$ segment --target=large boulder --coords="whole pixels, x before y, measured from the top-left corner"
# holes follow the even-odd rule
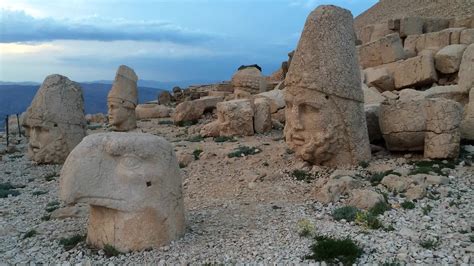
[[[401,40],[398,34],[391,34],[384,37],[373,42],[362,45],[358,47],[358,53],[360,64],[364,69],[370,67],[372,67],[397,61],[405,58],[405,54]]]
[[[150,103],[146,104],[138,104],[135,110],[137,119],[142,119],[159,118],[170,117],[170,115],[173,109],[169,107],[163,105]]]
[[[231,82],[234,89],[239,89],[247,92],[251,94],[256,94],[267,90],[267,86],[265,78],[261,73],[261,69],[257,66],[247,66],[243,68],[241,66],[238,71],[232,76]]]
[[[474,140],[474,88],[472,88],[471,90],[470,88],[469,98],[469,102],[464,111],[463,118],[461,125],[461,131],[462,137],[463,139]]]
[[[254,135],[254,124],[253,120],[254,116],[254,109],[251,100],[247,99],[240,99],[217,103],[217,120],[206,125],[201,130],[201,135],[206,136],[247,136]]]
[[[203,114],[207,111],[211,111],[216,108],[217,104],[223,101],[223,97],[215,96],[207,96],[196,100],[186,101],[181,103],[176,106],[174,114],[172,115],[175,123],[178,123],[186,121],[194,121],[200,119]]]
[[[271,99],[265,97],[260,97],[262,98],[256,98],[254,101],[255,112],[254,113],[254,129],[256,133],[264,133],[269,131],[272,129],[271,102],[273,100],[269,100]]]
[[[464,52],[468,45],[458,44],[453,44],[455,45],[450,45],[443,48],[436,53],[435,58],[435,63],[436,69],[442,73],[446,74],[450,74],[454,73],[458,71],[461,63],[462,56]]]
[[[469,90],[474,87],[474,44],[470,44],[465,50],[462,58],[460,67],[459,72],[459,80],[458,84],[461,89],[464,89]]]
[[[90,212],[88,222],[87,243],[93,247],[101,249],[107,245],[111,245],[121,252],[140,251],[165,245],[184,234],[185,226],[181,175],[173,146],[163,138],[149,134],[137,133],[122,133],[113,132],[93,134],[87,137],[72,151],[65,162],[60,174],[60,197],[68,205],[76,203],[86,203],[90,205]]]
[[[364,70],[366,82],[368,86],[376,87],[382,91],[390,91],[395,89],[394,80],[392,75],[386,68],[380,67],[382,68],[368,68]]]
[[[274,113],[283,108],[285,108],[285,102],[284,98],[285,90],[281,90],[276,89],[258,94],[254,97],[256,98],[263,97],[267,98],[271,100],[271,112]]]
[[[395,83],[395,87],[398,89],[409,87],[417,86],[430,85],[438,80],[437,73],[434,64],[434,60],[433,56],[429,55],[424,55],[408,59],[404,61],[399,63],[395,71],[394,75]]]
[[[361,186],[360,182],[359,182],[350,176],[337,176],[332,178],[323,186],[315,191],[315,198],[319,201],[326,204],[330,202],[336,202],[344,195],[349,195],[350,191]]]

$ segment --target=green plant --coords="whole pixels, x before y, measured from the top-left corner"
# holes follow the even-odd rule
[[[413,209],[415,208],[415,204],[413,202],[409,201],[403,201],[405,202],[401,203],[401,207],[404,209]]]
[[[41,217],[42,222],[43,221],[49,221],[51,217],[51,215],[49,214],[47,214]]]
[[[310,247],[312,254],[305,257],[307,259],[312,259],[318,261],[324,261],[330,264],[342,263],[344,265],[351,265],[355,263],[357,259],[362,255],[363,251],[354,241],[349,238],[342,239],[338,239],[325,236],[315,236],[315,242]]]
[[[422,207],[422,211],[424,215],[427,215],[431,212],[432,208],[430,205],[426,205],[428,206]]]
[[[379,221],[377,217],[368,212],[360,212],[356,214],[356,220],[355,218],[356,223],[365,227],[372,229],[378,229],[383,227],[382,223]]]
[[[474,235],[470,235],[469,238],[470,242],[474,242]]]
[[[37,231],[33,229],[34,230],[31,230],[25,233],[25,236],[24,234],[23,239],[29,238],[33,237],[38,234]]]
[[[68,238],[62,238],[59,240],[59,244],[63,246],[65,250],[69,250],[73,248],[79,243],[83,241],[85,241],[86,237],[82,235],[77,234]]]
[[[404,264],[400,263],[397,259],[392,259],[387,261],[386,260],[383,264],[382,262],[382,266],[400,266]]]
[[[113,246],[109,244],[105,244],[103,250],[106,256],[108,257],[117,256],[121,254],[121,252],[120,252]]]
[[[36,196],[43,195],[49,193],[46,191],[35,191],[31,193],[33,194],[32,195]]]
[[[261,150],[257,148],[253,147],[243,146],[239,146],[238,148],[234,149],[234,151],[228,154],[228,158],[241,157],[251,155],[253,155],[261,152]]]
[[[387,232],[392,231],[393,231],[396,229],[392,226],[394,225],[389,225],[383,228],[383,230]]]
[[[200,155],[203,151],[200,149],[196,149],[193,151],[193,155],[195,160],[199,160],[200,156]]]
[[[57,201],[53,201],[48,203],[45,210],[50,213],[59,208],[60,203]]]
[[[0,198],[6,198],[10,195],[13,196],[17,196],[21,193],[15,189],[19,187],[17,186],[15,186],[8,182],[4,183],[0,183]]]
[[[57,177],[56,173],[50,173],[44,176],[44,177],[47,182],[49,182],[55,180],[56,175]]]
[[[231,136],[230,137],[228,136],[217,136],[219,137],[214,137],[214,141],[217,143],[228,142],[234,142],[238,141]]]
[[[447,175],[441,170],[445,168],[454,169],[456,165],[454,161],[428,160],[430,161],[415,161],[411,163],[414,167],[414,169],[410,171],[409,175],[422,174],[427,174],[434,173],[440,175]]]
[[[198,123],[198,120],[188,120],[186,121],[180,121],[175,124],[179,127],[186,127],[194,125]]]
[[[198,135],[191,137],[187,139],[187,141],[192,142],[200,142],[204,140],[204,136],[203,138],[201,135]]]
[[[365,169],[366,168],[369,166],[369,162],[365,161],[363,161],[359,163],[359,166]]]
[[[261,165],[268,167],[269,165],[269,163],[267,162],[265,162]]]
[[[393,170],[389,170],[384,172],[379,172],[372,174],[369,178],[370,183],[374,186],[376,186],[381,182],[384,177],[391,174],[401,176],[399,173],[393,171]]]
[[[159,121],[158,124],[161,125],[170,125],[174,124],[174,122],[170,120],[161,120],[163,121]]]
[[[428,239],[420,242],[420,246],[421,246],[426,249],[432,249],[436,248],[439,244],[439,240],[437,239]]]
[[[315,227],[313,223],[307,219],[300,219],[302,220],[298,221],[297,228],[298,226],[298,234],[302,237],[306,237],[314,235],[316,231]]]
[[[292,171],[291,176],[293,176],[296,180],[300,181],[304,181],[310,184],[311,180],[314,180],[314,176],[310,173],[304,170],[301,170],[297,169]]]
[[[369,209],[369,213],[375,216],[383,214],[386,211],[390,210],[390,205],[383,201],[379,201],[381,202],[376,203],[373,207]]]
[[[332,215],[334,219],[338,221],[343,219],[350,222],[350,221],[354,221],[356,218],[357,213],[361,212],[360,211],[358,208],[351,206],[343,206],[345,207],[340,207],[333,210]]]

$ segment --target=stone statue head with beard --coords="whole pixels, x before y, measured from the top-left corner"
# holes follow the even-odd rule
[[[355,44],[355,34],[353,28],[353,19],[351,13],[347,10],[333,6],[320,6],[309,15],[285,80],[286,88],[285,98],[286,106],[286,121],[284,133],[288,146],[295,151],[296,155],[304,160],[314,164],[329,166],[354,165],[370,159],[370,149],[363,102],[363,93],[361,87],[361,81]]]
[[[82,90],[78,83],[70,81],[67,77],[55,74],[47,77],[38,91],[26,113],[21,125],[25,128],[27,137],[29,138],[28,153],[29,158],[34,161],[40,163],[63,163],[70,152],[86,135],[86,122],[84,112],[84,107]]]

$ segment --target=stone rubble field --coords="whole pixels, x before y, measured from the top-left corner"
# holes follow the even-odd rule
[[[372,229],[353,221],[335,220],[332,215],[334,209],[347,205],[348,195],[343,195],[335,203],[323,204],[314,200],[314,192],[328,181],[334,169],[308,165],[298,160],[287,148],[280,130],[273,130],[267,134],[248,137],[236,138],[236,142],[216,143],[213,138],[201,138],[192,132],[197,131],[202,125],[183,127],[161,124],[159,118],[139,122],[138,126],[144,132],[162,136],[173,143],[181,164],[188,164],[182,170],[184,187],[186,218],[186,233],[184,237],[162,248],[108,257],[102,250],[90,249],[83,241],[68,251],[60,243],[60,239],[78,234],[85,235],[87,230],[87,206],[65,207],[58,200],[58,177],[61,165],[36,165],[26,159],[24,140],[17,147],[19,151],[3,155],[0,164],[0,181],[12,183],[20,194],[0,199],[0,261],[13,264],[20,263],[163,263],[176,264],[199,263],[293,263],[312,262],[303,258],[310,253],[311,237],[300,236],[302,224],[309,224],[313,233],[343,238],[350,237],[363,248],[364,253],[357,262],[361,264],[366,263],[400,262],[426,264],[473,264],[474,244],[473,169],[471,165],[473,146],[464,146],[463,159],[456,163],[455,169],[443,169],[443,175],[431,179],[435,182],[428,187],[426,196],[414,202],[414,209],[405,209],[400,205],[407,200],[403,193],[393,193],[380,183],[374,188],[382,193],[386,193],[391,209],[378,216],[384,228]],[[369,164],[349,169],[337,169],[338,173],[351,176],[358,180],[366,187],[372,186],[368,180],[372,174],[392,170],[404,175],[412,169],[411,161],[421,159],[419,154],[399,155],[390,155],[382,149]],[[239,146],[255,147],[259,153],[242,157],[228,158],[228,154]],[[315,180],[299,181],[292,174],[294,170],[302,170],[314,176]],[[24,237],[32,229],[37,233],[30,237]],[[431,247],[423,248],[422,243],[433,243]],[[197,150],[203,150],[195,159],[193,153]],[[56,204],[59,209],[50,211]],[[103,131],[98,129],[87,134]]]

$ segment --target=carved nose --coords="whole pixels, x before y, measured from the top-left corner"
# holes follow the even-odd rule
[[[301,120],[299,107],[296,105],[292,108],[293,118],[293,123],[294,129],[299,130],[303,130],[304,128],[302,123]]]

